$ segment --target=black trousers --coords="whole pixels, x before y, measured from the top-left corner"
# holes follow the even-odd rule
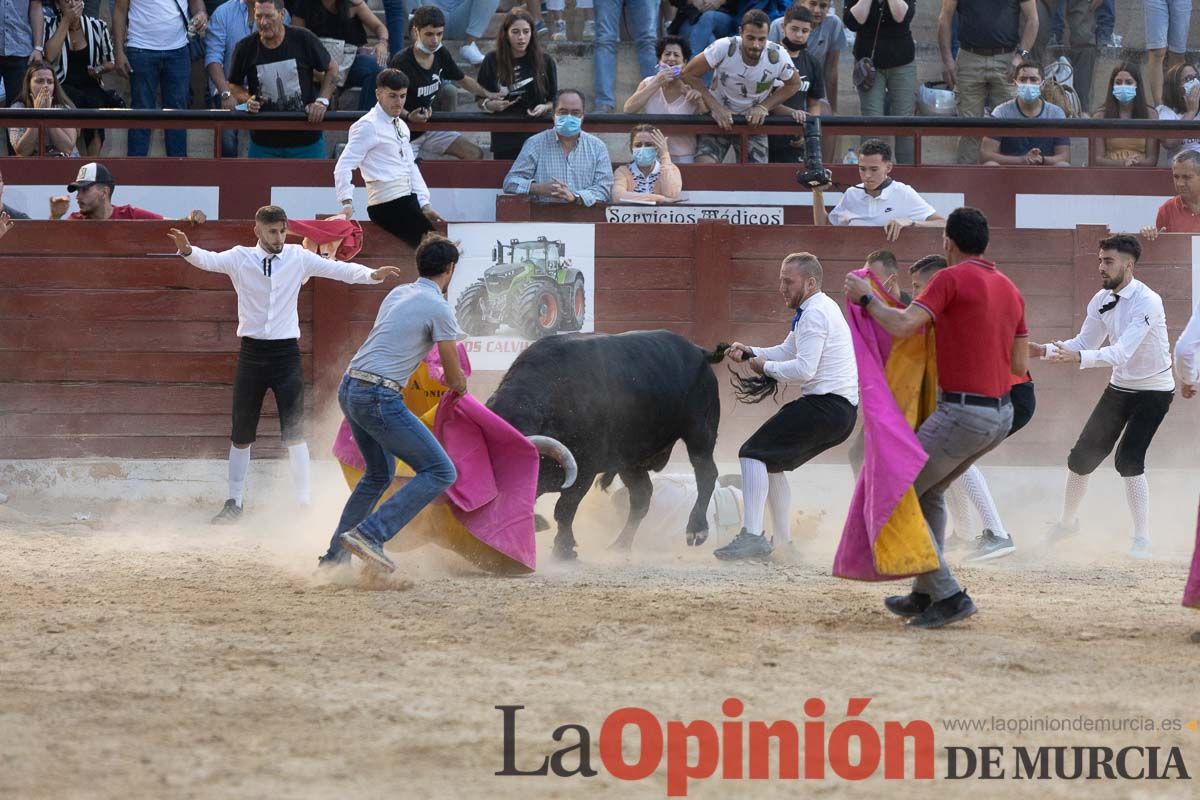
[[[3,79],[6,99],[5,104],[10,106],[19,99],[22,90],[24,76],[29,65],[29,57],[13,56],[0,56],[0,75]]]
[[[1116,445],[1115,467],[1122,477],[1132,477],[1144,474],[1146,453],[1157,430],[1170,407],[1174,395],[1173,391],[1135,391],[1122,389],[1109,385],[1105,390],[1087,422],[1068,458],[1068,468],[1077,475],[1088,475],[1096,469]]]
[[[304,383],[298,339],[262,340],[243,337],[236,370],[233,389],[232,428],[231,441],[237,445],[248,445],[254,442],[266,392],[270,389],[274,394],[280,418],[282,438],[285,443],[299,442],[304,440],[303,417]]]
[[[423,213],[414,193],[387,202],[368,206],[369,219],[415,249],[427,232],[435,229]]]
[[[1033,380],[1024,383],[1013,385],[1010,390],[1010,398],[1013,408],[1013,421],[1008,436],[1010,437],[1029,423],[1034,415],[1036,407],[1036,399]]]
[[[738,457],[758,460],[765,463],[769,472],[789,471],[797,468],[821,453],[845,441],[853,431],[857,417],[857,407],[839,395],[829,394],[802,397],[786,404],[757,430],[741,447]]]

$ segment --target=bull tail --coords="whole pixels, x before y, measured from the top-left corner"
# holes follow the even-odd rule
[[[730,343],[720,342],[713,351],[702,351],[706,362],[711,364],[720,363],[724,358],[726,353],[730,347]]]

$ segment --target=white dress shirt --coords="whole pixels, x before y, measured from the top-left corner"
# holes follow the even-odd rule
[[[353,199],[352,173],[355,168],[359,169],[367,186],[369,206],[384,203],[413,193],[422,208],[430,203],[430,193],[412,154],[410,130],[402,119],[389,117],[378,103],[351,126],[347,143],[334,168],[335,189],[339,202]]]
[[[765,358],[764,373],[782,383],[798,383],[804,396],[836,394],[857,405],[859,400],[858,376],[850,329],[838,304],[824,292],[818,292],[800,304],[801,317],[784,342],[778,346],[766,348],[752,347],[754,355]]]
[[[891,179],[882,189],[878,197],[873,197],[867,193],[862,184],[849,188],[843,195],[839,203],[828,215],[829,223],[833,225],[858,226],[882,226],[894,219],[909,219],[915,222],[924,221],[935,215],[937,211],[910,186]]]
[[[322,277],[353,284],[373,284],[382,282],[372,278],[373,269],[362,265],[323,258],[297,244],[287,244],[279,255],[270,255],[257,244],[253,247],[239,246],[223,252],[209,251],[193,245],[185,260],[203,270],[227,274],[231,279],[238,298],[238,336],[264,340],[299,339],[300,333],[297,305],[301,286],[311,277]]]
[[[1200,372],[1197,368],[1197,352],[1200,348],[1200,304],[1198,304],[1176,344],[1175,351],[1175,359],[1179,374],[1184,383],[1193,386],[1200,384]]]
[[[1175,387],[1164,309],[1160,296],[1140,281],[1134,279],[1120,291],[1101,290],[1090,300],[1080,333],[1074,338],[1063,343],[1068,350],[1080,353],[1082,369],[1107,366],[1112,368],[1111,384],[1118,388],[1134,391],[1173,391]],[[1102,314],[1100,310],[1119,295],[1120,301]],[[1106,339],[1111,344],[1102,347]]]

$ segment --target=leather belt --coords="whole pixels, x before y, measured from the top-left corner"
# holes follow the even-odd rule
[[[965,393],[951,392],[942,392],[941,401],[962,405],[996,408],[1001,408],[1011,403],[1010,396],[1006,394],[1000,398]]]
[[[404,388],[397,382],[376,374],[354,369],[349,369],[346,374],[352,378],[370,384],[380,386],[391,390],[399,394],[403,392]]]
[[[1009,54],[1015,52],[1014,48],[976,48],[960,43],[960,49],[965,50],[975,55],[982,57],[992,57],[1005,54]]]

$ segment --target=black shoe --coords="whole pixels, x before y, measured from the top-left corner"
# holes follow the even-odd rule
[[[751,534],[744,527],[735,538],[728,544],[714,551],[714,555],[720,560],[734,560],[754,558],[764,558],[770,555],[773,547],[764,534]]]
[[[884,603],[888,610],[899,616],[906,617],[916,617],[925,611],[932,603],[930,595],[916,592],[906,595],[885,597]]]
[[[211,524],[218,525],[228,525],[237,522],[243,514],[243,507],[231,498],[226,501],[222,510],[211,519]]]
[[[964,619],[974,614],[978,610],[965,591],[961,591],[948,598],[933,603],[923,612],[906,623],[910,627],[930,629],[939,628]]]
[[[970,562],[982,561],[1002,557],[1010,554],[1015,551],[1015,543],[1011,537],[1000,537],[990,530],[986,528],[978,538],[974,551],[965,559]]]

